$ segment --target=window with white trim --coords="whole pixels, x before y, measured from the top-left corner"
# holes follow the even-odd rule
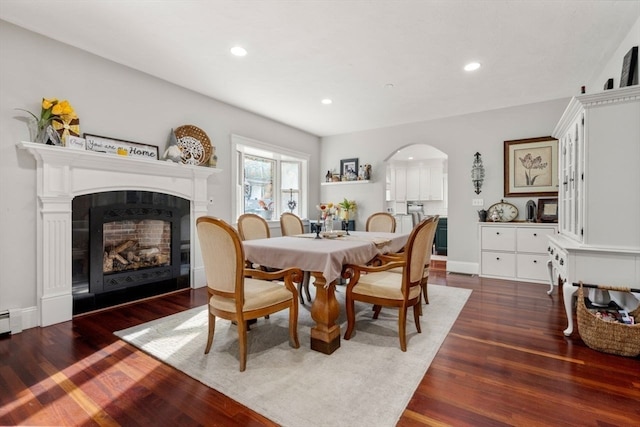
[[[255,213],[268,220],[279,220],[280,215],[284,212],[291,212],[303,218],[307,215],[308,166],[309,154],[297,152],[236,135],[232,135],[232,145],[234,156],[232,171],[235,178],[235,190],[232,195],[234,210],[233,215],[235,219],[245,213]]]

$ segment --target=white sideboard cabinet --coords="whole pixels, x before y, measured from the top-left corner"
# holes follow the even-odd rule
[[[503,279],[510,279],[529,282],[544,283],[548,280],[547,258],[548,237],[557,233],[557,225],[550,223],[538,223],[516,222],[505,223],[499,222],[480,222],[479,226],[480,248],[480,276]]]
[[[572,99],[552,134],[559,142],[559,235],[549,237],[548,258],[551,293],[559,278],[564,282],[563,293],[568,325],[564,335],[570,335],[573,330],[573,296],[577,289],[572,283],[579,282],[636,288],[640,286],[640,86],[608,90],[601,93],[577,96]]]

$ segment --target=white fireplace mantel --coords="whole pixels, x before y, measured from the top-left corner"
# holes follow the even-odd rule
[[[195,229],[195,219],[207,213],[207,182],[209,177],[223,171],[219,169],[115,156],[106,154],[28,142],[19,142],[17,146],[31,153],[37,161],[37,295],[40,326],[46,326],[72,319],[72,199],[80,195],[106,191],[133,190],[159,192],[178,196],[191,201],[191,260],[190,283],[193,288],[205,286],[204,268]]]

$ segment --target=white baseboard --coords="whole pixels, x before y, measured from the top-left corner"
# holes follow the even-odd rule
[[[38,310],[37,306],[34,306],[23,309],[21,314],[22,320],[22,328],[23,330],[32,328],[40,326],[39,321],[39,317]]]
[[[2,332],[10,332],[12,335],[20,333],[24,330],[40,326],[39,325],[38,316],[38,310],[35,306],[24,309],[18,308],[12,308],[8,309],[9,316],[5,320],[2,326]]]
[[[191,288],[195,289],[205,287],[207,282],[206,281],[206,276],[205,271],[203,266],[201,267],[194,267],[192,270],[193,279],[191,283]]]
[[[448,273],[460,273],[464,274],[475,275],[479,274],[479,264],[475,263],[455,261],[448,259],[446,265]]]

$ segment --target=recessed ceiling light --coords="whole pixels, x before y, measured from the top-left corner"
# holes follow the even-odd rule
[[[240,46],[236,46],[232,48],[231,47],[230,51],[233,55],[242,57],[243,56],[247,55],[247,50]]]
[[[329,105],[332,104],[332,100],[327,98],[321,100],[321,103],[325,105]]]
[[[465,65],[464,70],[467,71],[474,71],[480,68],[481,66],[481,64],[477,62],[472,62]]]

